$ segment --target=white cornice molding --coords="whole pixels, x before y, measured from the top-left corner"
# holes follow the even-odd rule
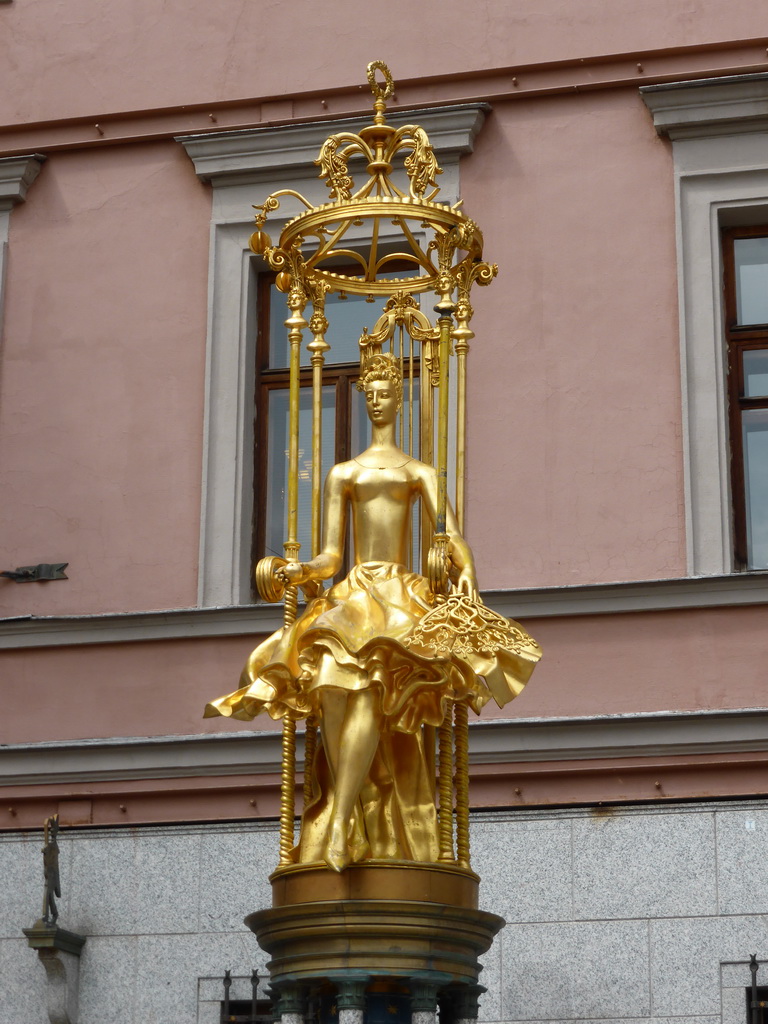
[[[768,71],[711,79],[644,86],[639,90],[652,115],[657,132],[672,139],[698,138],[768,130]]]
[[[522,763],[610,758],[674,756],[695,754],[742,753],[768,750],[768,708],[710,712],[668,712],[586,718],[523,719],[472,723],[470,730],[470,760],[472,764]],[[22,744],[0,746],[0,786],[212,776],[262,775],[279,773],[281,762],[281,736],[278,731],[262,732],[242,731],[209,735],[122,738]],[[300,769],[303,756],[302,738],[300,734],[297,755]]]
[[[355,132],[371,121],[363,117],[316,121],[302,124],[180,136],[176,138],[192,160],[199,178],[216,186],[258,182],[300,167],[311,168],[317,177],[314,162],[323,143],[330,134],[345,131]],[[472,103],[437,108],[388,113],[388,122],[396,127],[415,122],[426,130],[436,154],[444,158],[471,152],[477,135],[490,108],[488,104]]]
[[[548,588],[484,591],[481,596],[487,605],[505,616],[522,620],[580,615],[600,615],[747,606],[768,604],[768,571],[748,574]],[[195,638],[259,635],[274,632],[283,624],[282,605],[265,605],[201,608],[80,616],[29,616],[0,619],[0,649],[28,648]]]
[[[46,157],[40,154],[32,154],[19,156],[0,158],[0,209],[8,209],[14,205],[25,200],[29,188],[37,177]]]

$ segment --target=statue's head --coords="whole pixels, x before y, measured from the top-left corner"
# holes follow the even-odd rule
[[[356,386],[358,391],[364,392],[373,381],[384,381],[389,383],[395,392],[397,401],[397,410],[402,407],[403,382],[402,373],[397,359],[389,353],[380,353],[373,356],[365,363],[363,374],[357,382]]]

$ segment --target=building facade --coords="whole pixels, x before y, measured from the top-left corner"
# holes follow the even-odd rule
[[[279,492],[281,357],[272,354],[271,280],[248,248],[254,204],[279,187],[297,188],[317,203],[328,193],[313,162],[326,135],[368,119],[367,62],[386,59],[397,82],[391,117],[425,125],[442,166],[441,199],[458,201],[485,232],[485,256],[500,266],[497,280],[477,296],[469,368],[466,530],[487,604],[522,621],[545,649],[541,666],[514,704],[471,725],[473,864],[483,879],[483,905],[509,922],[486,959],[481,1020],[745,1021],[749,955],[768,960],[763,876],[768,825],[768,711],[765,704],[768,531],[768,42],[759,4],[697,0],[489,2],[481,7],[338,4],[264,7],[242,0],[162,6],[88,0],[75,11],[17,0],[0,4],[5,60],[0,62],[0,381],[1,571],[68,562],[65,581],[1,581],[0,1021],[47,1021],[48,976],[22,934],[40,914],[42,820],[61,816],[62,926],[87,937],[79,964],[79,1021],[218,1021],[224,970],[233,972],[233,999],[250,999],[250,975],[265,959],[241,918],[269,901],[268,875],[276,863],[281,739],[273,723],[201,719],[205,702],[234,687],[248,652],[280,623],[280,607],[258,603],[251,587],[252,560],[271,549],[268,511]],[[349,368],[343,359],[329,368],[328,386],[341,403]]]

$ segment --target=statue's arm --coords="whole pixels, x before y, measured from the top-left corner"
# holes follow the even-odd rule
[[[449,540],[449,555],[455,567],[459,570],[458,587],[460,591],[477,600],[477,583],[475,566],[472,551],[461,532],[449,500],[446,511],[446,530]],[[421,489],[423,505],[433,525],[436,521],[437,501],[437,476],[434,468],[424,465],[421,476]]]
[[[342,564],[346,523],[347,502],[349,486],[348,474],[343,463],[333,466],[327,476],[324,488],[322,550],[316,557],[304,563],[290,563],[281,570],[287,582],[301,584],[313,579],[320,580],[330,578],[338,572]]]

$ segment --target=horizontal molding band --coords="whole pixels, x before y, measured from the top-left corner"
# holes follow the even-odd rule
[[[514,764],[609,759],[676,757],[687,755],[738,754],[768,750],[768,709],[743,709],[730,711],[672,712],[565,719],[523,719],[472,723],[470,730],[470,762],[474,765]],[[274,774],[280,772],[281,736],[278,731],[262,732],[241,731],[211,735],[119,738],[23,744],[0,746],[0,786],[39,785],[104,781]],[[300,737],[298,755],[300,768],[303,751]]]
[[[484,591],[481,596],[487,605],[505,616],[518,619],[717,608],[768,604],[768,571],[746,574],[560,587]],[[191,639],[267,634],[275,631],[283,625],[282,607],[278,605],[248,605],[235,607],[200,608],[93,615],[54,616],[24,616],[0,620],[0,649],[11,649],[91,644],[144,642],[156,640]]]
[[[390,103],[389,111],[471,102],[500,102],[558,95],[577,96],[601,89],[634,87],[642,84],[763,71],[767,38],[755,38],[610,54],[601,54],[497,68],[469,70],[459,74],[397,79],[397,103]],[[314,89],[295,93],[239,98],[131,111],[97,111],[67,118],[7,125],[0,127],[0,156],[32,151],[53,152],[167,140],[182,134],[247,129],[328,118],[365,116],[371,109],[358,83],[320,90]]]

